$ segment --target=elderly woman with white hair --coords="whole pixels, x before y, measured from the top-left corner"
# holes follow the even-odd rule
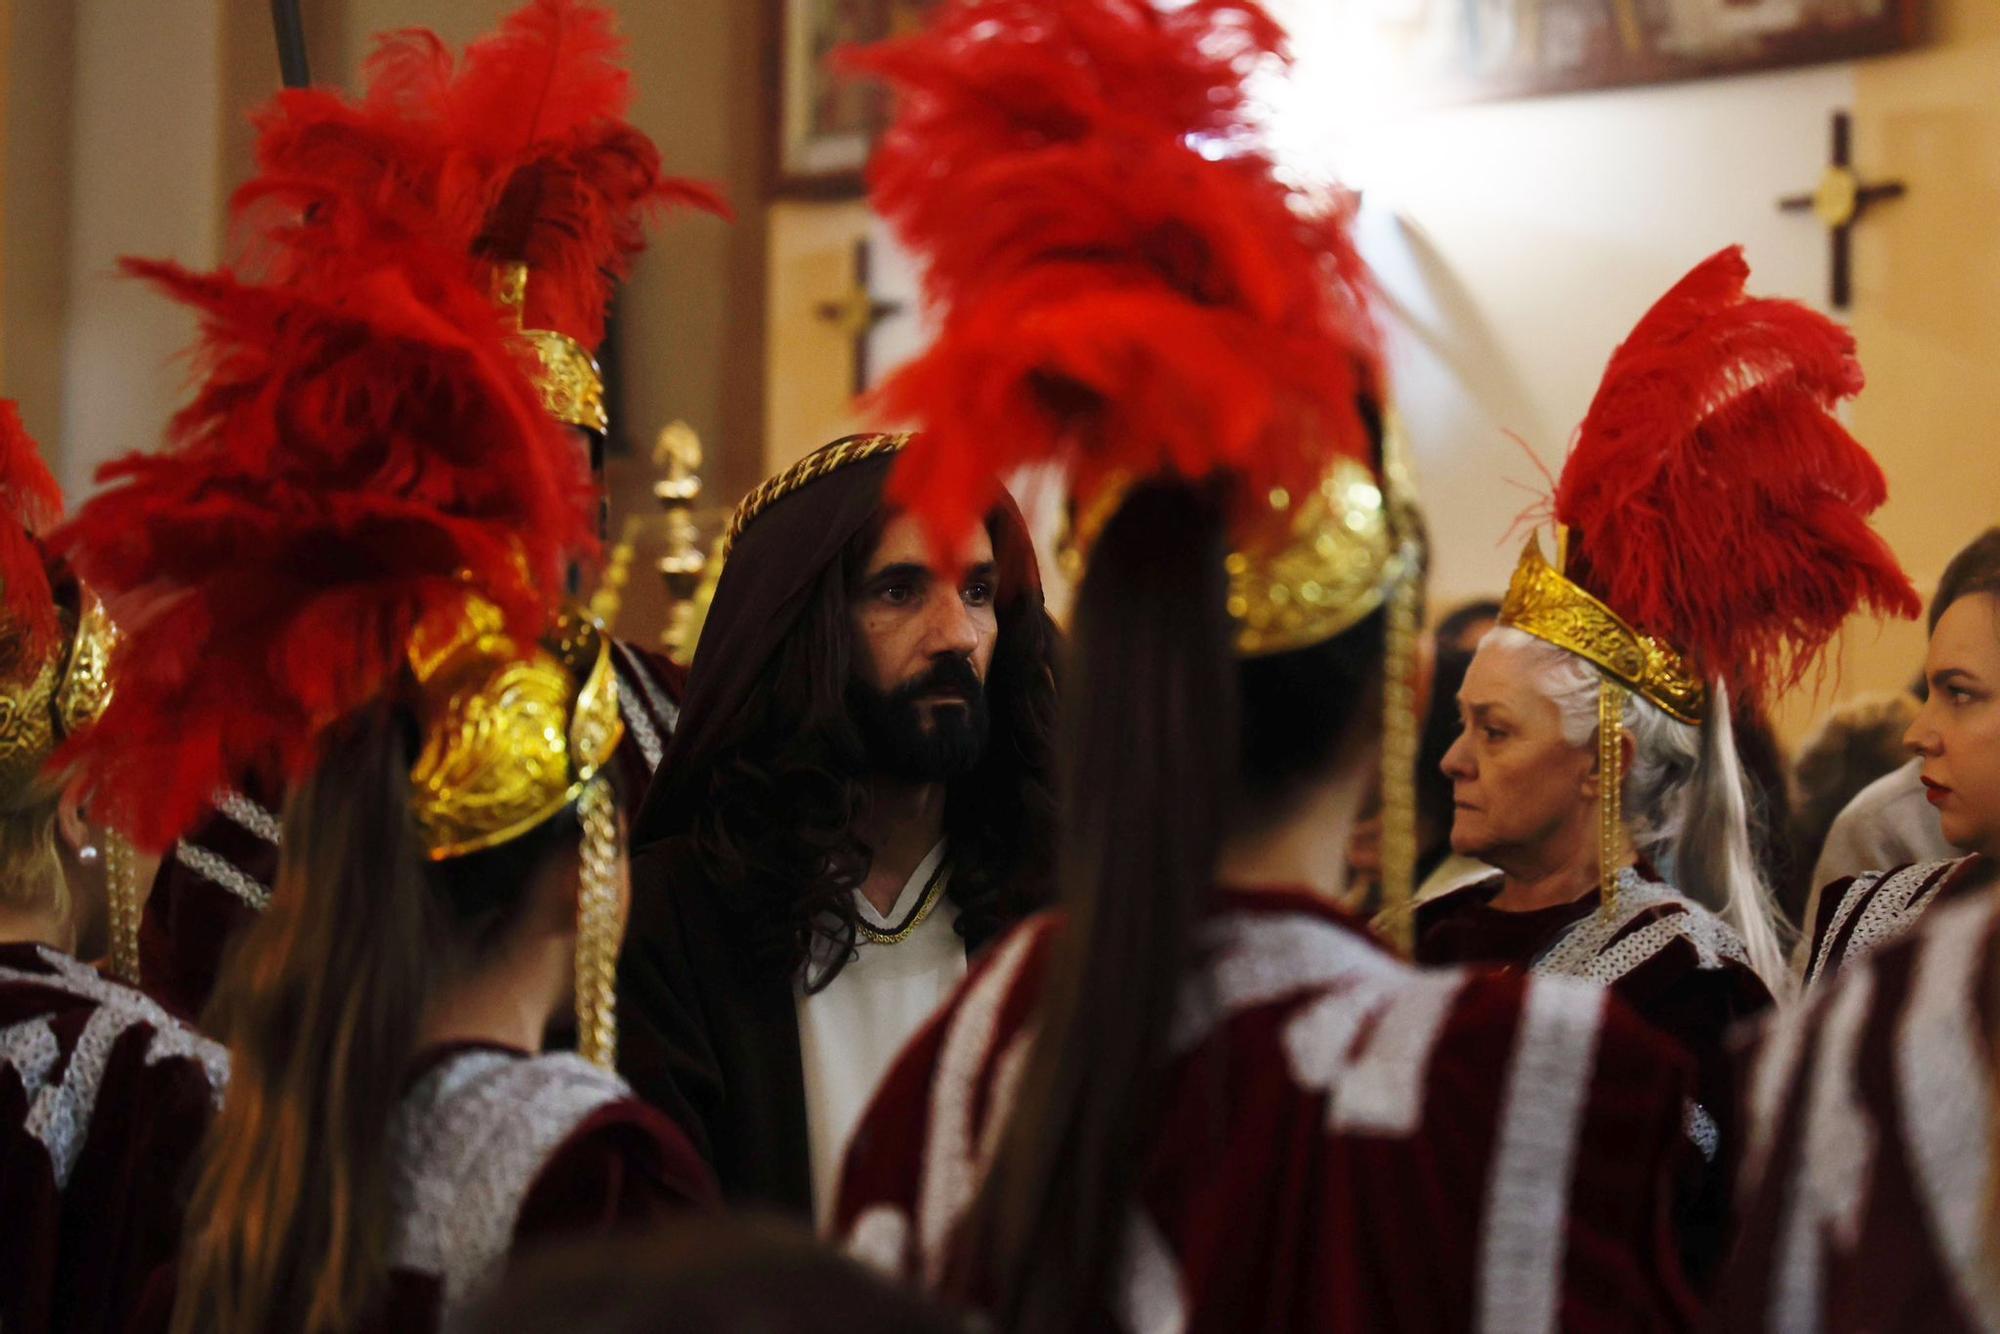
[[[1880,470],[1833,416],[1833,405],[1861,387],[1851,337],[1823,317],[1794,303],[1746,297],[1747,265],[1733,248],[1699,265],[1653,307],[1614,355],[1555,490],[1553,511],[1561,536],[1554,566],[1531,540],[1513,577],[1496,629],[1481,644],[1458,697],[1464,730],[1442,763],[1454,786],[1453,850],[1497,867],[1496,874],[1423,904],[1417,919],[1417,959],[1583,977],[1610,988],[1689,1051],[1698,1072],[1687,1137],[1711,1165],[1729,1134],[1729,1078],[1722,1038],[1733,1021],[1767,1006],[1788,982],[1775,916],[1751,848],[1752,807],[1731,729],[1731,697],[1754,703],[1799,679],[1848,615],[1861,606],[1912,614],[1915,593],[1864,517],[1886,497]],[[1716,1259],[1727,1202],[1721,1176],[1690,1157],[1690,1192],[1680,1207],[1683,1241],[1696,1274]]]

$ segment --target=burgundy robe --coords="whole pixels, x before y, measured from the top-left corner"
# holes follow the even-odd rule
[[[1933,1334],[2000,1329],[2000,1270],[1989,1247],[1988,1211],[1993,1197],[1996,1065],[1996,984],[2000,984],[2000,931],[1994,898],[1982,894],[1936,905],[1911,935],[1848,963],[1795,1007],[1770,1019],[1743,1053],[1746,1147],[1738,1184],[1739,1241],[1724,1276],[1715,1324],[1725,1331],[1825,1331],[1829,1334]]]
[[[1127,1270],[1105,1328],[1201,1331],[1657,1330],[1686,1328],[1694,1314],[1669,1224],[1672,1164],[1680,1143],[1687,1060],[1600,989],[1565,980],[1413,969],[1378,947],[1360,921],[1306,892],[1223,890],[1201,928],[1201,975],[1186,986],[1159,1118],[1135,1129],[1145,1153]],[[1013,1103],[1059,917],[1029,921],[996,947],[892,1067],[850,1145],[832,1231],[849,1251],[908,1282],[932,1288],[961,1260],[954,1245]]]
[[[145,991],[182,1016],[195,1019],[202,1013],[220,968],[225,947],[268,902],[278,868],[281,794],[228,792],[219,795],[214,812],[163,859],[143,913],[140,942],[141,978]],[[624,641],[612,641],[624,733],[611,765],[629,825],[635,820],[653,774],[678,723],[685,671],[661,655]]]
[[[711,1207],[719,1198],[710,1172],[675,1125],[633,1096],[624,1081],[570,1053],[529,1054],[488,1044],[457,1044],[431,1052],[406,1095],[394,1132],[396,1158],[391,1186],[398,1213],[390,1248],[393,1265],[382,1304],[365,1318],[356,1334],[434,1334],[452,1314],[503,1276],[511,1259],[548,1243],[639,1229],[689,1207]],[[156,1273],[133,1329],[158,1334],[168,1329],[176,1275],[164,1268]]]
[[[1684,1126],[1692,1151],[1683,1158],[1677,1216],[1685,1258],[1697,1285],[1706,1288],[1727,1244],[1728,1211],[1726,1155],[1733,1151],[1735,1094],[1725,1038],[1733,1025],[1770,1007],[1773,998],[1733,929],[1708,910],[1630,868],[1621,874],[1618,908],[1609,919],[1599,912],[1601,897],[1596,890],[1571,903],[1528,912],[1510,912],[1490,906],[1501,885],[1497,875],[1441,896],[1419,908],[1416,956],[1420,963],[1486,966],[1546,976],[1573,976],[1610,988],[1643,1019],[1678,1042],[1695,1059],[1696,1079]]]
[[[1830,883],[1821,890],[1805,956],[1804,979],[1808,986],[1832,975],[1870,951],[1907,933],[1929,909],[1986,883],[1993,868],[1989,860],[1976,855],[1957,859],[1902,865],[1886,871],[1871,872]]]
[[[152,1270],[172,1256],[178,1244],[188,1169],[221,1097],[229,1066],[224,1050],[171,1018],[157,1004],[63,953],[36,944],[0,944],[0,1329],[10,1334],[92,1334],[123,1329]]]

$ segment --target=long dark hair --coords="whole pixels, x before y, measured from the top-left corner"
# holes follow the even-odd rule
[[[732,886],[730,906],[741,917],[746,963],[759,970],[804,977],[808,990],[823,989],[850,959],[858,923],[853,893],[869,871],[871,852],[852,832],[867,797],[865,744],[847,696],[854,665],[849,603],[891,515],[887,510],[859,530],[821,574],[798,622],[767,661],[745,705],[717,744],[705,801],[693,821],[688,844],[703,875],[713,884]],[[948,892],[959,912],[957,931],[970,942],[979,943],[1046,901],[1054,817],[1049,765],[1055,719],[1054,630],[1037,599],[1009,596],[1010,564],[1030,555],[1011,549],[1026,540],[997,517],[988,521],[1002,572],[997,641],[985,683],[990,719],[988,743],[977,767],[948,784],[944,824],[953,862]]]
[[[1040,1002],[1038,1035],[992,1168],[969,1217],[953,1285],[1006,1329],[1057,1331],[1099,1327],[1124,1247],[1175,1008],[1223,840],[1328,770],[1372,690],[1383,647],[1379,614],[1334,640],[1297,652],[1237,661],[1227,607],[1225,493],[1218,487],[1155,482],[1134,488],[1094,545],[1074,616],[1057,765],[1062,806],[1056,867],[1066,919]]]
[[[280,868],[270,906],[231,949],[204,1024],[231,1049],[232,1073],[224,1104],[205,1141],[184,1237],[172,1327],[176,1334],[337,1334],[358,1325],[380,1298],[390,1264],[392,1127],[417,1050],[425,1007],[443,984],[479,962],[514,922],[535,873],[560,847],[577,845],[576,818],[568,814],[493,850],[429,865],[409,812],[414,729],[400,712],[383,704],[356,716],[330,733],[315,773],[293,791],[285,809]]]

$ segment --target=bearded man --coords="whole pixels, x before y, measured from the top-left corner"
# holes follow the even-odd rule
[[[953,560],[938,559],[916,521],[884,502],[884,486],[904,438],[860,435],[829,444],[749,494],[731,521],[727,559],[689,676],[683,720],[634,831],[633,912],[620,974],[621,1066],[638,1091],[680,1122],[713,1165],[728,1196],[804,1213],[829,1209],[847,1136],[891,1058],[964,977],[968,955],[1045,900],[1053,804],[1047,772],[1054,710],[1053,641],[1028,532],[1012,503],[1001,505]]]

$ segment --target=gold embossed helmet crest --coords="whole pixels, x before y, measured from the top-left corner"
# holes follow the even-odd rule
[[[1348,457],[1335,458],[1316,488],[1300,497],[1277,489],[1263,499],[1277,523],[1270,541],[1240,544],[1228,555],[1228,610],[1236,626],[1235,645],[1239,657],[1255,657],[1295,651],[1336,637],[1386,605],[1396,589],[1421,574],[1412,483],[1402,462],[1400,429],[1393,416],[1385,421],[1382,474]],[[1069,578],[1080,580],[1095,538],[1122,502],[1130,480],[1121,476],[1108,481],[1074,512],[1058,556]]]
[[[473,854],[522,837],[574,805],[582,832],[574,974],[579,1053],[597,1065],[612,1069],[616,1058],[615,970],[624,931],[624,849],[618,809],[607,770],[623,731],[610,637],[601,626],[576,610],[565,611],[542,641],[523,650],[507,633],[497,608],[473,596],[462,607],[424,622],[410,640],[409,665],[416,684],[422,747],[410,772],[413,816],[432,862]]]
[[[592,354],[578,341],[555,330],[526,328],[524,324],[527,288],[531,277],[527,264],[514,263],[501,266],[495,273],[495,300],[512,316],[536,362],[533,379],[546,410],[555,420],[603,436],[609,432],[609,419],[601,368]]]
[[[418,689],[422,743],[411,773],[413,812],[432,860],[443,860],[496,846],[532,830],[579,799],[587,785],[608,762],[622,734],[609,638],[597,624],[578,614],[567,614],[544,641],[524,652],[507,636],[496,608],[473,597],[461,614],[427,621],[412,640],[409,660]]]
[[[1706,716],[1708,689],[1681,652],[1671,645],[1637,631],[1606,604],[1570,580],[1546,561],[1537,538],[1530,536],[1510,583],[1498,621],[1584,658],[1674,718],[1687,724],[1700,724]]]

